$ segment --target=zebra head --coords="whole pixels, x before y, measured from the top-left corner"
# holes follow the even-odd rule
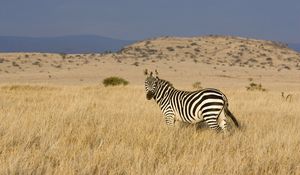
[[[156,77],[154,77],[152,71],[149,76],[147,70],[145,70],[145,75],[147,75],[145,82],[146,97],[149,101],[150,100],[154,97],[157,85],[157,83],[159,79],[156,75]],[[157,74],[157,71],[156,72]]]

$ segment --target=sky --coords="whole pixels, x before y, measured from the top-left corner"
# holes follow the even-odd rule
[[[212,34],[223,35],[233,35],[286,42],[300,43],[300,0],[0,0],[0,36],[18,36],[47,37],[69,35],[83,35],[88,34],[109,37],[118,39],[137,40],[161,36],[195,36]]]

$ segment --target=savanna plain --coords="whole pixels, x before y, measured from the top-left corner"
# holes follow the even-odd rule
[[[300,134],[298,130],[300,123],[300,90],[300,71],[297,64],[300,60],[299,53],[273,45],[265,41],[253,41],[248,39],[219,37],[179,39],[165,38],[141,42],[126,48],[120,53],[101,55],[68,55],[29,53],[2,53],[0,67],[0,174],[231,174],[300,174]],[[159,108],[155,102],[146,100],[143,84],[144,77],[143,72],[144,68],[158,69],[160,76],[172,82],[175,88],[191,90],[200,86],[218,88],[225,93],[229,101],[229,108],[241,124],[239,129],[232,128],[229,134],[217,133],[204,126],[190,125],[181,125],[174,127],[166,126]],[[128,86],[104,87],[101,82],[103,78],[114,75],[121,76],[130,81]],[[156,59],[155,50],[162,50],[161,59]],[[235,52],[241,52],[240,57],[235,57]],[[222,55],[229,58],[221,60]],[[242,50],[238,50],[242,41]],[[208,47],[212,41],[213,48]],[[142,51],[143,55],[139,56],[142,47]],[[252,61],[248,60],[250,54]]]

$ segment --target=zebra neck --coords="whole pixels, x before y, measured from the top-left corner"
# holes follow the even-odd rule
[[[159,104],[163,101],[164,101],[168,98],[172,91],[176,90],[171,86],[164,84],[166,85],[164,85],[159,88],[158,89],[154,96],[155,101]]]

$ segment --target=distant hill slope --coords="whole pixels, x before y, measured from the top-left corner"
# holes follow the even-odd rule
[[[270,41],[228,36],[217,36],[184,37],[162,37],[145,40],[133,43],[124,47],[117,52],[109,53],[67,54],[62,54],[63,50],[58,54],[26,52],[14,53],[0,53],[0,76],[12,74],[22,74],[28,72],[45,73],[60,70],[70,72],[70,76],[75,76],[78,70],[82,74],[81,70],[94,70],[92,73],[99,69],[109,74],[115,71],[122,71],[126,72],[133,67],[140,69],[143,68],[148,68],[153,66],[163,68],[167,72],[171,70],[176,72],[179,69],[185,69],[189,71],[214,71],[224,69],[245,70],[250,72],[259,70],[282,71],[300,71],[300,53],[288,48],[286,44],[279,43]],[[105,74],[101,73],[102,77]]]
[[[104,37],[97,36],[93,35],[76,35],[74,36],[50,37],[24,37],[4,36],[0,36],[0,52],[36,52],[59,53],[85,53],[98,52],[113,51],[117,51],[126,45],[133,43],[133,41],[121,40]]]
[[[142,59],[143,61],[152,60],[172,60],[180,62],[184,62],[190,60],[194,61],[196,63],[201,63],[225,66],[253,67],[262,68],[267,68],[271,67],[279,70],[284,69],[296,69],[300,70],[300,53],[288,48],[286,44],[270,41],[245,38],[240,37],[224,36],[213,35],[211,36],[205,36],[185,38],[183,37],[163,37],[137,42],[131,45],[124,47],[119,53],[120,58],[131,57],[131,58]]]

